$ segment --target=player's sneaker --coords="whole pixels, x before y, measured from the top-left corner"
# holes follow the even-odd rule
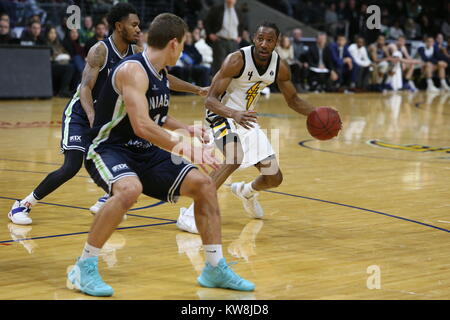
[[[102,279],[98,271],[98,257],[92,257],[82,260],[78,259],[76,263],[72,269],[68,273],[68,280],[67,284],[70,290],[71,289],[75,288],[86,294],[94,296],[109,296],[113,295],[114,291],[112,287],[106,284]]]
[[[89,208],[90,212],[94,215],[96,215],[100,210],[109,198],[109,195],[107,194],[103,195],[105,196],[100,197],[94,205]],[[127,219],[127,215],[125,214],[122,219],[122,221],[128,220]]]
[[[180,208],[180,214],[178,219],[176,225],[180,230],[186,231],[190,233],[196,234],[200,234],[199,233],[197,229],[194,216],[187,213],[188,209],[184,208]]]
[[[90,210],[94,215],[98,213],[98,212],[101,208],[106,202],[109,198],[109,195],[107,194],[103,195],[105,196],[100,197],[94,205],[90,207]]]
[[[264,213],[263,209],[262,208],[257,199],[259,195],[259,193],[255,193],[253,194],[249,197],[248,198],[243,195],[242,190],[244,186],[245,182],[239,182],[235,183],[231,183],[231,189],[232,193],[242,200],[245,211],[251,216],[249,217],[261,219],[263,217]]]
[[[31,210],[32,209],[22,205],[20,201],[15,201],[9,213],[8,212],[8,217],[13,223],[21,225],[28,225],[32,223],[32,219],[28,216]]]
[[[241,291],[252,291],[255,289],[255,285],[251,282],[244,279],[237,275],[227,264],[225,258],[222,258],[219,263],[216,267],[211,266],[207,261],[205,264],[205,266],[201,274],[197,279],[198,282],[201,286],[211,288],[223,288]]]
[[[436,86],[435,88],[434,84],[432,85],[428,85],[427,88],[427,92],[434,93],[439,93],[440,91]]]

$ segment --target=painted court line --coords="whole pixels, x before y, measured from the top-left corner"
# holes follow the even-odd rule
[[[54,235],[42,236],[12,240],[8,240],[0,241],[0,245],[4,245],[13,242],[18,242],[28,240],[35,240],[53,238],[71,236],[75,235],[88,234],[89,232],[90,231],[87,231],[83,232],[79,232],[62,234]],[[173,224],[177,222],[175,221],[171,222],[166,222],[151,224],[142,225],[126,227],[122,227],[115,229],[117,230],[121,230],[139,228],[156,226],[161,225]]]
[[[44,202],[39,201],[38,204],[50,205],[69,208],[85,210],[89,210],[90,209],[82,207],[67,205],[54,203]],[[132,216],[143,218],[161,220],[175,222],[177,220],[154,217],[140,215],[127,213],[127,215]],[[136,211],[158,206],[163,204],[166,202],[160,201],[159,202],[146,206],[131,209],[128,211]],[[9,197],[0,196],[0,199],[16,200],[20,200],[20,199]]]

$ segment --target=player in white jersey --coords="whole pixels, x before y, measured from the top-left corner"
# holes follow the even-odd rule
[[[261,173],[256,179],[248,183],[240,182],[231,184],[231,190],[238,198],[242,199],[246,212],[253,218],[262,218],[264,214],[263,210],[258,201],[258,191],[277,187],[281,184],[283,177],[277,162],[275,154],[267,137],[256,122],[257,116],[255,109],[261,91],[271,83],[276,82],[285,99],[288,106],[297,112],[306,116],[315,109],[312,105],[298,97],[297,92],[292,82],[289,66],[281,60],[275,50],[279,34],[279,28],[274,23],[264,22],[258,27],[253,40],[254,45],[246,47],[227,56],[219,72],[215,75],[206,100],[207,115],[206,120],[210,125],[216,145],[221,150],[225,157],[225,163],[211,175],[218,189],[232,173],[240,167],[248,167],[254,165]],[[193,233],[198,233],[195,225],[193,204],[187,209],[181,208],[177,224],[178,228]]]

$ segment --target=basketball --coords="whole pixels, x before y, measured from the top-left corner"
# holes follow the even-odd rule
[[[338,135],[339,131],[341,130],[342,124],[341,120],[337,111],[331,108],[327,107],[318,107],[312,112],[308,115],[307,122],[307,128],[309,133],[315,138],[319,140],[328,140]]]

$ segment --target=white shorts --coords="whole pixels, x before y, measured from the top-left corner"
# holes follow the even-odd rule
[[[211,141],[215,141],[225,139],[229,139],[230,137],[237,136],[240,140],[244,156],[240,169],[246,168],[252,166],[269,157],[275,155],[275,153],[270,142],[265,132],[255,122],[254,128],[246,129],[239,125],[231,118],[221,118],[220,121],[216,121],[211,127]]]

